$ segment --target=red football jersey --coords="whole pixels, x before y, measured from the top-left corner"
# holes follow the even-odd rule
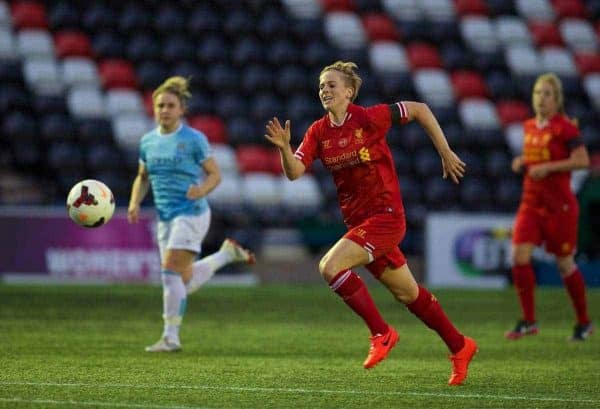
[[[312,124],[305,134],[302,142],[295,153],[295,157],[302,161],[306,168],[310,167],[315,158],[319,158],[327,169],[332,173],[337,190],[338,199],[345,222],[352,225],[374,214],[384,212],[404,213],[398,178],[392,156],[386,140],[386,134],[392,124],[392,117],[389,105],[382,104],[367,108],[350,103],[343,123],[339,126],[331,122],[327,114]],[[407,123],[408,114],[404,104],[398,103],[401,123]]]
[[[555,114],[544,127],[538,127],[534,117],[524,122],[523,162],[525,167],[540,163],[565,159],[569,157],[572,149],[582,144],[578,129],[564,114]],[[556,210],[567,204],[573,203],[576,199],[570,187],[570,180],[571,172],[554,172],[539,180],[534,180],[525,173],[523,188],[522,203],[533,207],[551,210]]]

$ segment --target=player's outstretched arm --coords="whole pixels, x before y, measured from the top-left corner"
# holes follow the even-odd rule
[[[128,209],[128,213],[127,215],[129,223],[137,223],[139,217],[140,205],[149,190],[150,181],[149,183],[148,174],[145,166],[141,162],[138,167],[138,172],[132,186],[131,194]]]
[[[275,117],[267,123],[265,138],[279,149],[283,169],[286,176],[289,180],[294,180],[301,176],[305,171],[306,169],[303,163],[295,157],[290,144],[291,138],[290,123],[287,119],[283,128],[277,117]]]
[[[431,139],[442,160],[443,174],[444,179],[449,177],[455,183],[459,183],[459,180],[464,176],[466,164],[456,155],[449,146],[445,136],[437,120],[429,107],[425,103],[410,101],[403,101],[408,111],[408,120],[416,120],[425,130]]]

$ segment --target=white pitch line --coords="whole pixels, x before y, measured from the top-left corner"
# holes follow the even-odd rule
[[[201,407],[164,405],[146,404],[133,404],[109,402],[87,401],[63,400],[35,399],[11,398],[0,398],[0,402],[7,403],[13,403],[17,404],[21,403],[26,404],[53,405],[71,405],[80,407],[83,406],[100,406],[113,407],[136,408],[172,409],[207,409],[209,408]]]
[[[422,392],[400,391],[369,391],[347,390],[311,389],[297,388],[275,388],[259,387],[225,386],[193,385],[128,384],[119,384],[107,383],[103,384],[71,383],[31,382],[0,382],[0,385],[9,386],[73,387],[96,388],[119,388],[142,389],[168,389],[209,390],[256,392],[279,393],[322,394],[374,395],[401,396],[414,396],[448,398],[481,399],[516,401],[539,401],[596,404],[600,403],[600,399],[591,399],[548,397],[522,396],[479,394]]]

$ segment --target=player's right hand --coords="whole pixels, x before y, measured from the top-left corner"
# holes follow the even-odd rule
[[[267,123],[266,128],[266,134],[264,135],[267,140],[279,148],[282,149],[290,145],[291,136],[290,125],[290,120],[286,120],[285,127],[282,127],[277,117],[275,117]]]
[[[512,160],[511,167],[512,171],[516,173],[520,173],[522,170],[523,163],[522,162],[522,158],[521,156],[517,156]]]

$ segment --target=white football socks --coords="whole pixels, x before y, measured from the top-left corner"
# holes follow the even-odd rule
[[[216,271],[229,263],[233,260],[232,256],[229,251],[220,250],[193,263],[193,274],[191,279],[186,285],[187,294],[191,294],[200,288],[204,284],[212,278]]]
[[[162,270],[161,275],[163,286],[163,312],[164,326],[163,337],[167,337],[170,341],[179,343],[179,329],[182,322],[182,318],[185,313],[187,303],[186,288],[180,275],[167,270]]]

